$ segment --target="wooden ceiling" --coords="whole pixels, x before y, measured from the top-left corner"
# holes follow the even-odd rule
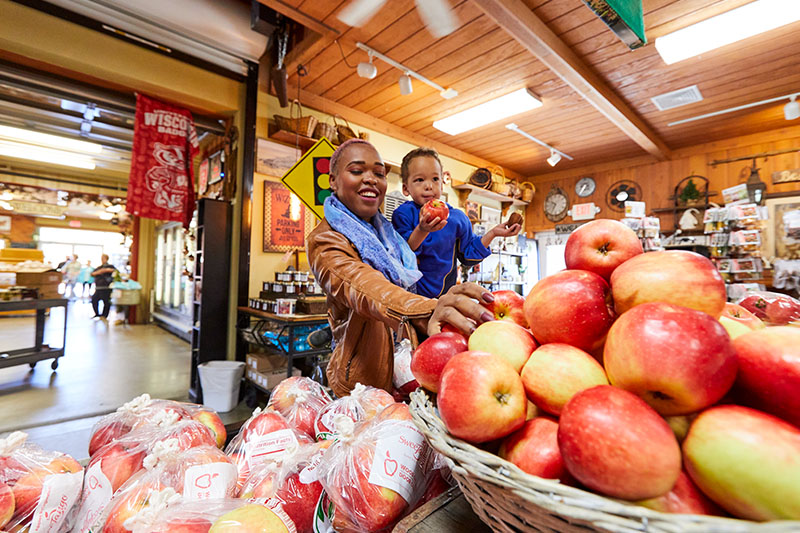
[[[659,36],[747,3],[751,0],[644,0],[644,16],[648,45],[631,52],[581,0],[448,0],[459,22],[458,30],[438,40],[426,30],[412,0],[389,0],[365,26],[353,29],[339,21],[336,15],[349,0],[258,0],[302,22],[322,35],[317,42],[294,53],[290,67],[301,61],[310,73],[300,81],[310,104],[325,102],[352,109],[410,133],[499,164],[518,175],[533,176],[553,170],[545,161],[548,150],[505,128],[509,122],[575,158],[561,161],[558,170],[641,156],[668,160],[672,149],[780,128],[787,125],[782,112],[785,101],[676,126],[668,126],[669,122],[800,91],[800,22],[669,66],[664,63],[652,43]],[[543,107],[452,137],[433,128],[433,121],[523,87],[529,88],[543,100]],[[357,76],[354,66],[368,55],[354,46],[360,41],[443,86],[457,89],[459,97],[444,101],[435,90],[415,80],[412,95],[400,95],[397,79],[403,73],[377,60],[378,75],[370,81]],[[657,110],[650,97],[696,84],[705,100],[663,112]],[[296,87],[297,75],[290,77],[290,92]]]

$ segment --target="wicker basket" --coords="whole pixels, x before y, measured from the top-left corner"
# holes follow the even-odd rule
[[[534,185],[529,182],[522,182],[520,185],[521,195],[521,199],[526,202],[530,202],[533,198],[536,190]]]
[[[491,166],[487,168],[492,174],[492,183],[491,190],[496,193],[507,196],[510,195],[511,187],[506,178],[502,167],[496,166]]]
[[[298,134],[302,136],[311,137],[314,133],[318,120],[315,116],[302,116],[302,107],[299,101],[295,99],[291,102],[289,112],[290,117],[285,117],[278,115],[274,115],[275,120],[279,130],[287,131]],[[298,117],[294,116],[295,105],[296,105]]]
[[[468,180],[469,184],[484,189],[491,190],[493,178],[490,170],[486,168],[478,168],[469,176]]]
[[[358,137],[354,130],[350,126],[348,121],[343,116],[336,114],[333,118],[338,138],[340,144],[350,139],[356,138]],[[344,121],[344,124],[339,124],[338,120]]]
[[[522,472],[515,465],[449,435],[426,393],[420,389],[411,394],[411,413],[416,426],[423,432],[431,446],[448,458],[454,476],[476,514],[495,531],[505,533],[520,532],[573,533],[599,532],[610,533],[746,533],[787,533],[800,531],[800,521],[779,521],[759,523],[741,520],[695,515],[682,515],[661,513],[642,507],[607,498]]]
[[[313,137],[315,139],[320,139],[325,138],[332,142],[337,142],[337,135],[335,126],[327,122],[319,121],[314,130]]]

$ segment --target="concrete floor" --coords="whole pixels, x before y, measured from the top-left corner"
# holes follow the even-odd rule
[[[115,323],[114,312],[108,322],[93,321],[91,305],[86,299],[70,302],[65,356],[60,359],[58,369],[51,372],[50,361],[40,361],[33,370],[26,364],[0,370],[0,435],[16,430],[29,432],[29,439],[51,449],[57,449],[81,458],[85,456],[90,427],[101,415],[112,411],[135,396],[147,392],[153,397],[186,400],[190,373],[190,345],[155,325],[124,325]],[[33,346],[34,317],[1,317],[0,322],[0,351]],[[47,320],[44,341],[55,348],[62,344],[64,308],[54,308]]]

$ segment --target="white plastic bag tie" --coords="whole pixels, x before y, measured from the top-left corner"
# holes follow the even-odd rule
[[[123,405],[117,409],[117,412],[124,412],[137,413],[149,406],[152,400],[149,394],[145,393],[128,402]]]
[[[152,451],[143,461],[143,465],[147,470],[151,470],[161,461],[169,457],[174,456],[180,453],[179,443],[178,439],[172,438],[156,443]]]
[[[166,427],[170,427],[176,424],[180,419],[180,415],[176,411],[170,410],[163,410],[156,413],[153,418],[153,422],[155,426],[163,428]]]
[[[165,509],[181,502],[182,496],[176,492],[173,488],[168,487],[163,490],[151,493],[146,506],[136,514],[129,518],[123,523],[124,527],[130,530],[134,533],[146,533],[150,531],[158,516]]]
[[[8,456],[25,443],[28,436],[25,432],[15,431],[10,434],[5,438],[0,440],[0,456]]]

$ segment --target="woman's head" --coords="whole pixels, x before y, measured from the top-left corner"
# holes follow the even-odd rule
[[[360,139],[351,139],[340,145],[331,157],[330,164],[330,186],[342,203],[352,212],[361,219],[368,221],[377,213],[384,198],[387,186],[386,168],[379,154],[372,144]]]
[[[437,151],[431,148],[417,148],[404,156],[401,166],[401,175],[403,187],[403,194],[411,196],[414,202],[421,205],[432,199],[437,199],[441,196],[442,188],[442,165]]]

